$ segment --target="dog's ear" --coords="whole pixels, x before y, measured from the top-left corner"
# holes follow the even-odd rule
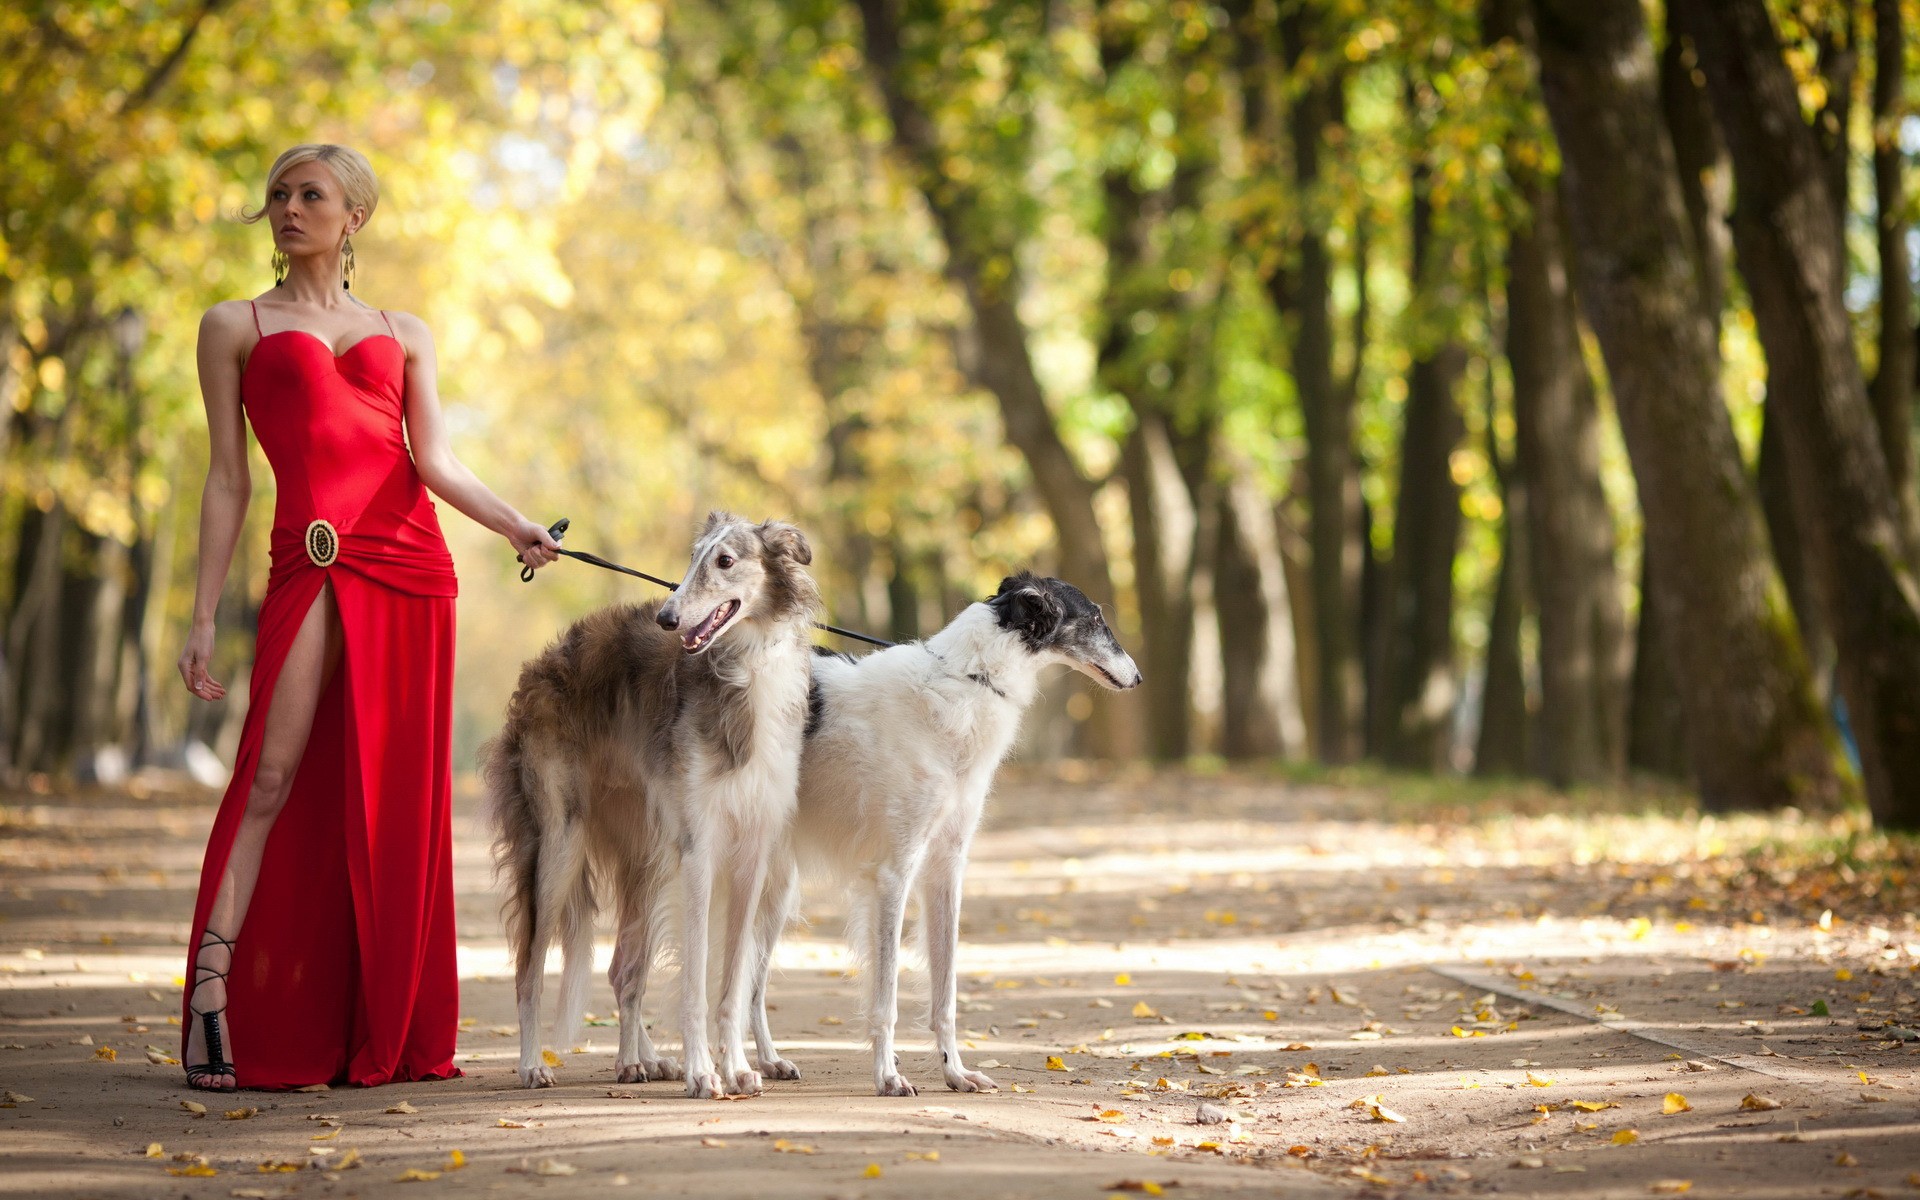
[[[996,600],[1023,589],[1038,589],[1039,580],[1031,571],[1023,570],[1015,574],[1004,577],[992,599]]]
[[[1063,615],[1060,604],[1047,592],[1037,587],[1025,586],[1009,591],[1004,591],[992,601],[1002,611],[1002,625],[1016,629],[1031,638],[1044,639],[1056,631]]]
[[[787,556],[802,565],[810,565],[813,559],[810,543],[802,531],[792,524],[776,521],[765,521],[758,529],[766,545],[775,552]]]
[[[704,538],[712,533],[717,528],[736,519],[732,514],[718,510],[710,510],[696,539]]]

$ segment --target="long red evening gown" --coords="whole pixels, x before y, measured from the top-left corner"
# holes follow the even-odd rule
[[[450,553],[403,436],[405,350],[391,332],[366,337],[337,356],[312,333],[284,330],[259,337],[242,371],[241,403],[278,482],[268,583],[260,615],[250,700],[235,765],[205,855],[190,946],[198,947],[254,776],[275,684],[297,630],[324,586],[332,586],[344,636],[343,660],[320,702],[289,799],[274,823],[234,955],[225,1020],[240,1087],[278,1089],[342,1082],[365,1085],[452,1076],[458,1013],[450,834],[451,714],[456,582]],[[195,975],[189,951],[187,999]]]

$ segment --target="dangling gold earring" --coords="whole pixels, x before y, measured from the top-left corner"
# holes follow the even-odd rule
[[[282,250],[276,248],[273,252],[270,259],[274,277],[274,286],[278,287],[283,284],[290,271],[290,261],[288,255]]]
[[[354,248],[349,237],[343,244],[343,258],[342,262],[343,276],[343,289],[350,290],[356,271],[356,261]]]

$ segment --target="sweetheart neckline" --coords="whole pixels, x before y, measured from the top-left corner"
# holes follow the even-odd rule
[[[258,338],[242,369],[243,376],[257,356],[258,347],[267,340],[287,334],[299,335],[326,350],[336,362],[368,342],[383,338],[391,340],[401,345],[404,352],[404,344],[393,334],[382,332],[366,335],[342,351],[334,352],[331,344],[310,331],[294,328],[289,328],[262,335]]]

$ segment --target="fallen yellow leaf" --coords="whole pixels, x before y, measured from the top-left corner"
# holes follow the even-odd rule
[[[410,1168],[395,1178],[395,1182],[420,1182],[435,1181],[441,1177],[442,1172],[435,1170],[428,1170],[416,1168]]]
[[[564,1066],[564,1061],[555,1052],[550,1049],[542,1049],[542,1060],[545,1065],[552,1067],[557,1067]]]
[[[1612,1143],[1616,1145],[1630,1145],[1637,1142],[1639,1136],[1636,1130],[1630,1129],[1619,1129],[1612,1136]]]
[[[145,1157],[156,1159],[163,1158],[165,1154],[162,1144],[158,1142],[153,1142],[148,1144],[145,1151]]]
[[[112,1046],[97,1046],[94,1055],[95,1059],[103,1061],[112,1062],[117,1060],[117,1052]]]
[[[878,1163],[869,1163],[863,1173],[864,1177],[869,1179],[880,1178],[884,1172]]]
[[[217,1169],[205,1163],[198,1163],[182,1167],[174,1167],[166,1168],[168,1174],[175,1176],[192,1177],[210,1177],[218,1175]]]
[[[198,1117],[202,1116],[208,1111],[205,1105],[195,1101],[187,1100],[183,1100],[180,1107]]]
[[[1653,1182],[1649,1187],[1650,1192],[1657,1195],[1674,1195],[1686,1193],[1691,1187],[1691,1180],[1684,1180],[1670,1179]]]
[[[449,1153],[449,1157],[445,1170],[457,1170],[465,1167],[468,1163],[466,1157],[460,1149],[451,1149]]]
[[[1753,1111],[1767,1111],[1779,1109],[1781,1105],[1780,1101],[1750,1093],[1743,1098],[1739,1106],[1742,1110]]]
[[[1102,1122],[1111,1123],[1125,1123],[1128,1119],[1127,1114],[1121,1110],[1113,1109],[1107,1109],[1097,1113],[1095,1119]]]
[[[1600,1101],[1576,1100],[1570,1102],[1572,1107],[1581,1111],[1590,1112],[1595,1112],[1618,1107],[1618,1103],[1611,1101]]]
[[[1835,1156],[1834,1165],[1842,1167],[1852,1167],[1860,1165],[1860,1161],[1848,1151],[1842,1150]]]
[[[703,1148],[726,1148],[727,1142],[722,1139],[714,1137],[702,1137],[700,1143]]]
[[[1132,982],[1130,973],[1122,972],[1113,977],[1115,986],[1130,986]]]
[[[1663,1104],[1663,1115],[1672,1115],[1693,1110],[1692,1106],[1683,1094],[1676,1092],[1669,1092],[1665,1097]]]
[[[1062,1058],[1056,1055],[1051,1055],[1046,1058],[1046,1070],[1065,1071],[1068,1069]]]
[[[228,1110],[223,1113],[223,1118],[228,1121],[249,1119],[260,1111],[255,1107],[245,1107],[232,1110]]]
[[[910,1161],[919,1161],[938,1162],[941,1156],[938,1150],[924,1152],[906,1151],[906,1158]]]
[[[414,1114],[419,1111],[407,1101],[403,1100],[385,1109],[386,1113],[390,1114],[409,1115]]]
[[[1137,1018],[1152,1018],[1161,1015],[1144,1001],[1139,1001],[1132,1007],[1132,1015]]]
[[[776,1139],[774,1146],[775,1152],[811,1155],[815,1153],[814,1146],[792,1142],[786,1139]]]
[[[1530,1086],[1541,1088],[1552,1086],[1553,1080],[1543,1078],[1529,1071],[1526,1076],[1527,1082]]]
[[[1834,979],[1839,982],[1848,982],[1852,980],[1853,974],[1850,969],[1844,968],[1839,968],[1834,973]]]

